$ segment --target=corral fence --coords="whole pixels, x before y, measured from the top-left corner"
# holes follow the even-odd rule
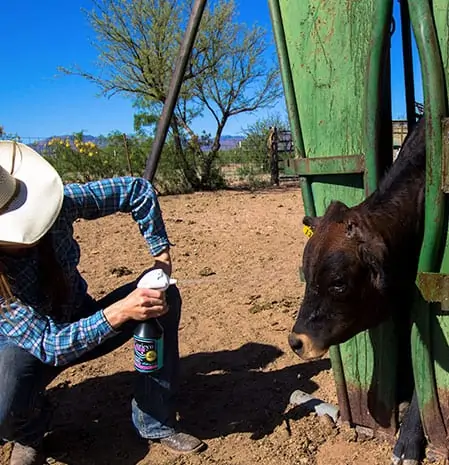
[[[292,135],[291,131],[274,127],[270,127],[267,136],[260,136],[254,139],[248,138],[241,138],[234,143],[232,147],[224,145],[219,154],[218,163],[220,171],[227,184],[231,187],[235,186],[250,185],[256,187],[266,185],[278,185],[283,182],[299,180],[299,176],[295,171],[295,165],[294,160],[295,156]],[[40,153],[44,153],[44,149],[50,139],[45,137],[20,137],[15,134],[1,133],[0,139],[10,139],[17,140],[32,146]],[[408,131],[406,120],[394,120],[393,125],[393,153],[395,158]],[[113,141],[121,146],[116,148],[128,155],[122,159],[123,165],[120,173],[132,174],[134,170],[132,169],[126,144],[126,135],[123,134],[123,138],[119,138]],[[135,167],[138,175],[142,160],[140,160],[139,165]],[[74,136],[67,136],[71,141]],[[120,145],[125,144],[125,149]],[[101,144],[100,140],[94,140]],[[88,136],[89,140],[94,138]]]
[[[235,185],[245,183],[278,185],[282,182],[293,181],[299,181],[299,176],[296,172],[294,160],[295,156],[291,130],[282,130],[275,128],[270,128],[266,144],[247,144],[243,141],[232,150],[223,150],[220,154],[219,162],[221,172],[228,184]],[[392,120],[393,144],[393,158],[395,159],[406,136],[408,131],[407,121],[402,119]]]
[[[296,180],[300,178],[294,172],[292,166],[291,159],[294,155],[292,136],[290,130],[281,130],[275,127],[271,127],[268,133],[268,137],[254,141],[241,140],[235,148],[221,151],[219,157],[219,165],[221,173],[228,184],[232,186],[241,184],[262,185],[278,185],[284,181]]]

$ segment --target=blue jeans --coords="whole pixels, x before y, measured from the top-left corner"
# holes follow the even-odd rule
[[[119,334],[107,340],[72,364],[62,368],[46,365],[26,351],[0,339],[0,438],[25,444],[32,445],[40,441],[47,430],[50,418],[50,410],[46,404],[44,395],[46,387],[65,368],[97,358],[118,348],[131,338],[136,323],[130,322],[123,326]],[[178,340],[178,331],[181,307],[181,299],[179,291],[175,286],[171,286],[166,292],[166,298],[169,309],[168,313],[158,319],[164,328],[164,364],[162,369],[152,374],[135,373],[136,379],[134,397],[132,401],[132,421],[139,434],[146,439],[158,439],[169,436],[175,432],[176,422],[175,396],[178,389],[179,361]],[[88,297],[86,301],[86,316],[124,297],[135,288],[135,283],[131,283],[118,289],[97,302]]]

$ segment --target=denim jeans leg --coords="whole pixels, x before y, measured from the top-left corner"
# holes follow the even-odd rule
[[[135,397],[132,402],[132,416],[134,425],[143,438],[152,439],[159,439],[172,435],[176,429],[176,398],[179,382],[179,363],[178,332],[181,308],[181,296],[176,286],[171,286],[166,292],[167,303],[169,308],[168,313],[158,319],[164,329],[164,363],[162,369],[150,374],[136,373]]]
[[[34,445],[41,441],[48,427],[51,415],[50,409],[46,407],[44,394],[46,385],[57,376],[60,370],[54,367],[47,366],[26,351],[16,346],[8,344],[0,346],[0,437],[6,440],[19,442],[26,445]]]

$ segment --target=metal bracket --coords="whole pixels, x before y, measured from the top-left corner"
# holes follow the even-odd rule
[[[424,299],[428,302],[441,303],[441,312],[445,313],[449,312],[449,276],[448,274],[421,272],[417,276],[417,285]]]
[[[291,160],[294,172],[302,176],[317,175],[325,175],[344,174],[361,173],[365,173],[365,157],[362,155],[350,155],[346,156],[315,157],[297,158]]]

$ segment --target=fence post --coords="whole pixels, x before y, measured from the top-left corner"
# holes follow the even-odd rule
[[[125,150],[125,154],[127,159],[128,169],[130,176],[133,176],[133,172],[131,162],[129,150],[127,141],[127,137],[125,133],[123,133],[124,146]]]
[[[275,185],[279,186],[279,168],[278,145],[278,132],[277,127],[270,127],[268,139],[268,151],[269,153],[270,165],[271,185]]]

